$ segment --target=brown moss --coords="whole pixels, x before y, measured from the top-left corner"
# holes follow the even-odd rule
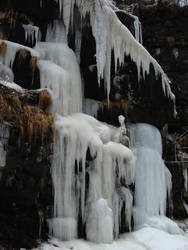
[[[36,67],[37,61],[37,57],[32,57],[30,61],[30,66],[33,71]]]
[[[52,136],[54,135],[54,123],[53,116],[49,113],[45,112],[39,108],[39,105],[31,106],[28,104],[24,104],[21,100],[23,94],[20,93],[12,89],[10,89],[0,84],[0,122],[5,121],[9,122],[13,126],[19,129],[21,135],[27,137],[31,140],[37,140],[41,138]],[[42,98],[46,101],[41,101],[43,105],[47,103],[46,98]],[[36,93],[36,99],[40,99],[37,92]],[[43,96],[48,96],[45,89],[45,95],[43,92]],[[48,102],[49,104],[49,99]]]
[[[51,96],[47,90],[42,90],[39,94],[39,107],[44,110],[52,104],[52,100]]]
[[[18,60],[20,61],[24,59],[26,55],[27,51],[23,48],[19,50],[18,53]]]
[[[1,42],[0,45],[0,55],[3,56],[5,55],[7,47],[7,44],[5,42]]]
[[[107,102],[109,101],[105,100],[104,99],[103,104],[106,108],[111,109],[112,107],[116,107],[120,108],[127,113],[129,110],[130,106],[129,101],[120,102],[116,101],[110,102],[112,101]]]
[[[22,23],[29,23],[29,19],[25,14],[21,13],[18,12],[11,9],[1,14],[0,15],[0,20],[4,20],[11,25],[13,25],[18,21]]]

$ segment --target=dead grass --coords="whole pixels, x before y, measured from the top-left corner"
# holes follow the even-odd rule
[[[7,45],[4,41],[0,43],[0,55],[3,56],[5,55],[7,47]]]
[[[0,20],[6,20],[8,24],[13,25],[18,21],[18,22],[25,23],[29,23],[29,19],[25,14],[15,11],[11,9],[9,9],[9,10],[5,12],[0,14]]]
[[[0,84],[0,122],[6,121],[19,130],[20,134],[24,137],[28,137],[30,141],[37,140],[40,138],[44,138],[45,136],[49,137],[54,135],[54,123],[53,116],[49,113],[44,111],[40,108],[40,104],[33,106],[28,105],[30,104],[25,105],[22,101],[21,94],[14,90],[8,88]],[[47,102],[47,92],[46,90],[39,93],[43,96],[40,98],[43,105],[49,103],[49,99]],[[36,93],[36,98],[38,98],[38,93]],[[49,98],[50,94],[48,97]]]
[[[102,102],[104,106],[108,109],[111,109],[112,107],[116,107],[121,109],[127,113],[128,113],[130,106],[129,101],[120,102],[116,101],[109,101],[109,104],[107,100],[103,100],[103,102]]]
[[[47,90],[42,90],[39,94],[39,106],[44,110],[52,104],[52,100],[51,96]]]
[[[33,71],[36,67],[37,63],[37,57],[32,57],[30,61],[30,66]]]

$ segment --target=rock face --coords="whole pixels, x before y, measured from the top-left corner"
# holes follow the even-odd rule
[[[2,202],[0,210],[0,221],[1,225],[0,236],[0,245],[9,248],[18,248],[22,247],[29,249],[36,245],[36,239],[40,238],[45,239],[48,233],[48,228],[46,220],[51,215],[53,206],[52,187],[50,173],[51,142],[46,137],[43,142],[44,143],[31,142],[19,135],[18,131],[14,129],[10,129],[10,137],[8,147],[8,151],[6,163],[6,167],[1,170],[0,194],[3,202]]]
[[[173,191],[173,201],[174,205],[173,216],[178,219],[188,217],[183,204],[186,200],[187,194],[185,190],[183,171],[184,165],[180,162],[174,162],[182,160],[175,157],[175,149],[178,156],[178,152],[187,152],[185,147],[187,147],[186,139],[188,136],[186,133],[188,126],[188,95],[187,76],[188,66],[187,62],[188,48],[188,32],[186,28],[188,21],[188,8],[181,8],[176,5],[168,6],[160,3],[157,7],[151,8],[143,8],[137,9],[143,28],[144,45],[162,66],[169,77],[171,81],[171,87],[176,97],[176,105],[178,114],[177,119],[168,121],[169,128],[168,133],[175,133],[174,141],[164,140],[164,157],[166,161],[166,164],[172,174]],[[181,135],[185,132],[185,135],[180,141]]]
[[[46,239],[48,232],[47,219],[52,213],[53,202],[51,176],[50,172],[52,148],[53,130],[53,120],[52,115],[44,111],[49,104],[50,97],[48,91],[34,92],[30,92],[22,89],[21,93],[4,85],[0,85],[0,109],[1,127],[6,127],[1,129],[0,140],[6,154],[6,159],[5,166],[1,158],[0,176],[0,194],[2,198],[2,204],[0,208],[0,222],[1,226],[0,233],[0,245],[9,248],[18,248],[23,247],[28,249],[36,245],[36,239],[41,238]],[[3,152],[1,150],[1,157]],[[8,132],[3,131],[6,129]]]

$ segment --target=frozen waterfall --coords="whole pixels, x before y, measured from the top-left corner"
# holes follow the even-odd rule
[[[75,52],[69,48],[67,40],[68,29],[73,20],[74,3],[76,3],[82,18],[89,14],[92,31],[96,44],[96,59],[98,78],[98,82],[104,77],[108,98],[110,93],[111,59],[111,53],[114,52],[115,71],[119,65],[123,64],[125,55],[130,56],[137,66],[139,80],[143,71],[143,77],[149,73],[151,63],[155,71],[156,77],[161,76],[164,93],[175,102],[175,97],[171,91],[167,77],[160,66],[140,43],[141,37],[140,23],[135,16],[134,21],[136,40],[132,35],[130,31],[120,22],[113,7],[112,2],[104,0],[59,0],[60,12],[63,11],[63,20],[55,20],[53,24],[47,26],[46,42],[37,42],[34,50],[8,41],[0,41],[4,47],[4,54],[0,56],[0,71],[5,79],[13,80],[13,74],[10,68],[19,49],[25,49],[37,58],[37,63],[40,73],[41,88],[46,88],[50,91],[53,101],[50,110],[54,116],[56,132],[54,142],[52,165],[52,176],[54,192],[54,217],[49,219],[50,234],[63,240],[69,240],[79,237],[80,231],[87,240],[99,243],[110,243],[119,236],[120,232],[131,231],[132,227],[132,217],[137,228],[152,216],[165,215],[167,198],[171,188],[171,176],[162,159],[162,146],[160,133],[154,126],[143,124],[136,124],[131,126],[131,148],[125,125],[123,116],[119,116],[119,128],[98,121],[93,117],[82,113],[82,104],[84,103],[85,112],[96,116],[100,103],[89,99],[83,100],[82,81],[78,62],[81,45],[81,31],[75,31]],[[35,26],[25,25],[26,39],[30,39],[33,43],[38,39],[38,30]],[[1,157],[0,162],[0,167],[5,165],[6,155],[4,148],[7,144],[0,139],[2,146],[0,150]],[[135,184],[135,193],[133,193]]]
[[[136,161],[136,170],[135,193],[135,210],[134,217],[135,227],[142,225],[148,217],[160,215],[165,215],[166,209],[167,196],[170,192],[171,188],[171,175],[164,163],[162,159],[162,147],[161,136],[158,130],[154,126],[146,124],[136,124],[132,126],[131,130],[132,138],[132,145],[134,148],[137,160]]]
[[[54,217],[50,222],[51,231],[53,235],[62,239],[67,240],[77,237],[78,220],[81,218],[81,222],[86,228],[86,235],[87,239],[97,242],[112,242],[113,236],[118,237],[121,218],[121,211],[125,203],[124,213],[126,216],[127,227],[131,228],[132,205],[132,194],[126,187],[135,182],[135,160],[132,151],[125,146],[117,142],[112,142],[115,129],[119,134],[119,130],[98,121],[93,117],[80,113],[68,116],[64,117],[56,115],[56,127],[57,131],[52,168],[52,175],[54,186]],[[65,226],[67,222],[70,226]]]

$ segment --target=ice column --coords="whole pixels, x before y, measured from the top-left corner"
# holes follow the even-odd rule
[[[132,136],[131,140],[132,140],[136,155],[136,171],[135,194],[135,212],[134,217],[135,227],[139,226],[144,223],[147,217],[161,215],[165,215],[166,209],[167,194],[169,193],[171,186],[171,176],[169,172],[165,166],[162,157],[162,146],[161,137],[159,131],[154,126],[146,124],[137,124],[132,126],[131,132]]]

